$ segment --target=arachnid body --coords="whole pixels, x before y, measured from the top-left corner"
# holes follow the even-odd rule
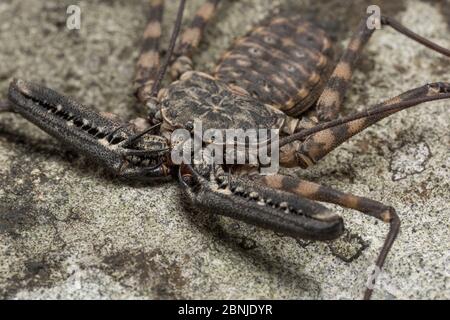
[[[144,34],[144,49],[138,64],[137,95],[142,105],[148,106],[150,117],[144,122],[140,120],[127,124],[110,115],[100,114],[43,87],[20,80],[13,81],[9,93],[11,107],[3,106],[4,110],[17,112],[46,131],[82,153],[98,161],[118,175],[131,179],[145,180],[173,175],[178,178],[190,201],[198,207],[229,216],[291,236],[315,240],[333,239],[341,235],[344,229],[342,218],[315,201],[329,202],[361,211],[391,224],[391,229],[376,265],[381,267],[398,231],[399,221],[393,208],[376,201],[347,194],[309,182],[278,175],[265,177],[234,177],[230,180],[225,167],[208,169],[188,165],[174,166],[171,162],[167,150],[172,147],[168,138],[175,128],[188,128],[193,121],[199,119],[209,128],[278,128],[285,137],[281,146],[281,165],[286,167],[299,166],[305,168],[315,163],[347,139],[390,114],[426,101],[449,98],[449,83],[430,84],[404,93],[363,113],[333,121],[337,116],[357,58],[374,30],[367,29],[364,19],[337,65],[333,65],[331,42],[323,31],[313,25],[295,17],[280,17],[258,28],[237,43],[223,58],[212,76],[192,71],[191,53],[197,47],[206,24],[215,11],[219,1],[207,1],[193,20],[192,27],[183,33],[173,58],[168,54],[172,77],[177,80],[165,88],[158,90],[165,66],[159,63],[158,43],[161,33],[162,1],[154,1],[148,26]],[[383,17],[382,22],[448,56],[448,51],[415,35],[405,32],[405,28],[389,18]],[[308,117],[300,118],[308,110],[312,110]],[[146,130],[153,126],[152,135]],[[367,290],[366,297],[370,296],[371,290]]]

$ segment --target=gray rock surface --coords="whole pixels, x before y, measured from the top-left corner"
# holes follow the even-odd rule
[[[12,299],[81,298],[120,299],[145,298],[251,298],[298,299],[361,298],[368,270],[373,263],[387,231],[387,226],[354,212],[335,207],[346,218],[347,234],[337,241],[320,243],[294,240],[229,219],[192,211],[183,206],[177,184],[172,182],[148,186],[122,183],[85,159],[64,149],[58,142],[15,114],[0,114],[0,297]],[[396,208],[403,222],[401,233],[386,263],[386,268],[374,297],[381,299],[450,299],[450,134],[449,102],[442,101],[414,108],[386,119],[343,145],[311,170],[285,170],[287,174],[296,175],[390,204]],[[146,1],[130,0],[61,1],[1,0],[0,8],[0,98],[5,98],[9,81],[15,76],[37,81],[78,98],[85,104],[129,118],[136,113],[131,87],[141,34],[145,24]],[[353,6],[341,6],[342,1],[284,0],[225,0],[195,60],[199,70],[209,71],[236,37],[244,34],[260,21],[279,11],[294,11],[319,20],[341,46],[345,44],[368,4],[380,3],[385,13],[391,14],[421,34],[450,48],[448,1],[354,1]],[[384,29],[375,35],[365,53],[346,101],[345,113],[360,109],[413,87],[435,81],[450,81],[449,61],[388,29]],[[82,9],[81,31],[68,31],[65,26],[68,4],[79,4]],[[176,11],[175,0],[170,0],[167,7],[165,30],[170,30]],[[190,0],[186,16],[191,16],[202,0]]]

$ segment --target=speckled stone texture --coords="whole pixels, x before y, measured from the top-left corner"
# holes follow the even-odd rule
[[[11,299],[83,298],[122,299],[206,298],[343,299],[361,298],[369,267],[373,264],[388,228],[380,222],[351,211],[335,208],[346,220],[347,234],[337,241],[320,243],[296,240],[225,218],[194,211],[183,205],[179,189],[174,182],[151,185],[124,184],[85,159],[65,150],[59,143],[17,115],[0,114],[0,297]],[[388,258],[382,280],[373,297],[379,299],[450,299],[450,293],[450,134],[449,101],[441,101],[404,111],[381,122],[343,145],[310,170],[290,170],[285,172],[381,201],[396,208],[403,223],[401,233]],[[146,1],[130,0],[61,1],[1,0],[0,5],[0,98],[5,98],[8,84],[14,76],[41,82],[103,111],[113,111],[127,119],[137,113],[132,95],[133,74],[145,21]],[[422,35],[450,48],[449,1],[359,1],[343,6],[342,1],[286,0],[225,0],[195,59],[198,70],[209,71],[235,38],[248,32],[255,24],[280,12],[297,12],[320,23],[342,48],[369,4],[380,3],[384,13],[392,15]],[[353,86],[347,97],[345,111],[360,110],[383,99],[428,82],[450,81],[449,61],[388,29],[383,29],[373,37],[355,74]],[[69,4],[79,4],[82,9],[81,31],[70,31],[65,28],[66,9]],[[167,6],[164,40],[166,44],[175,17],[176,1],[170,0]],[[189,0],[186,17],[191,16],[202,0]]]

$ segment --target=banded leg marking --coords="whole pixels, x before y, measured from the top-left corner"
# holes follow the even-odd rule
[[[356,32],[351,39],[339,62],[338,63],[317,103],[317,108],[319,119],[323,121],[327,121],[337,118],[353,74],[353,71],[362,51],[372,36],[375,30],[367,28],[367,18],[363,18]],[[436,44],[416,34],[393,19],[389,17],[383,16],[381,20],[382,25],[389,26],[400,33],[421,44],[437,52],[450,57],[450,50],[443,48]]]
[[[175,52],[176,59],[171,69],[170,73],[173,79],[178,79],[180,75],[187,71],[192,70],[192,58],[194,51],[198,48],[208,23],[214,16],[217,10],[220,0],[206,0],[204,4],[199,8],[189,28],[184,31],[181,36]]]
[[[386,117],[404,109],[414,106],[427,101],[450,98],[450,83],[433,83],[406,92],[396,97],[386,101],[362,113],[361,117],[348,116],[349,121],[344,121],[336,120],[328,123],[338,122],[338,125],[331,125],[325,129],[317,131],[307,136],[306,139],[295,147],[293,145],[289,145],[282,148],[284,156],[282,165],[287,166],[298,166],[306,168],[316,163],[330,152],[356,134]],[[286,139],[291,140],[298,134],[294,134]],[[279,144],[283,146],[283,141]],[[329,124],[325,122],[323,125]]]
[[[143,35],[143,44],[141,53],[137,63],[137,70],[135,80],[137,87],[136,95],[139,101],[144,104],[150,97],[153,85],[157,79],[160,62],[160,55],[159,50],[162,31],[161,25],[163,16],[164,6],[164,0],[150,0],[150,8],[148,18],[148,23]]]
[[[346,193],[308,181],[280,175],[274,175],[272,176],[267,176],[261,179],[264,184],[311,200],[335,204],[347,208],[353,209],[376,218],[390,225],[389,231],[375,263],[378,268],[382,269],[388,254],[397,236],[400,229],[400,220],[394,209],[379,202],[367,198],[361,197]],[[364,299],[370,299],[373,289],[367,287],[364,294]]]

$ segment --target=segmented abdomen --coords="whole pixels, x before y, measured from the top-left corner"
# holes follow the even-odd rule
[[[247,36],[237,41],[232,50],[226,53],[214,72],[217,78],[230,84],[237,85],[262,102],[273,105],[289,115],[296,116],[302,113],[316,101],[324,86],[326,78],[330,71],[332,52],[331,43],[324,31],[298,17],[296,18],[276,18],[266,26],[257,28]]]

